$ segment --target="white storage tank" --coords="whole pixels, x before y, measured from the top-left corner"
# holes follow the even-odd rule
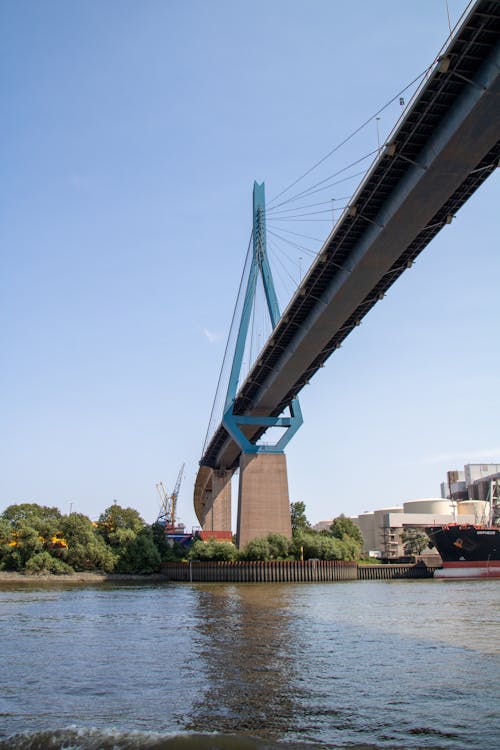
[[[468,500],[466,501],[459,501],[457,504],[457,513],[458,517],[466,515],[470,515],[474,517],[476,524],[487,524],[489,520],[489,505],[486,501],[472,500]]]
[[[439,498],[428,498],[409,501],[404,503],[404,512],[410,514],[420,514],[441,515],[445,515],[453,513],[453,507],[450,501],[451,500]]]

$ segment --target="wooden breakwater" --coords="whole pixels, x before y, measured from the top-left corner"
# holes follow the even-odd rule
[[[237,583],[308,582],[324,582],[366,580],[383,580],[431,578],[436,567],[419,564],[393,564],[359,565],[355,562],[350,562],[331,560],[308,560],[306,561],[248,561],[228,562],[208,561],[170,562],[162,564],[162,573],[169,581],[194,582],[233,582]]]

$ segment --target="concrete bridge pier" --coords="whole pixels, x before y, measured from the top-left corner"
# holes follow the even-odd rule
[[[202,531],[225,531],[231,532],[231,478],[233,472],[224,470],[212,470],[211,483],[208,483],[204,492],[204,508],[206,508],[202,524]]]
[[[237,536],[237,544],[240,549],[246,545],[251,539],[264,536],[271,532],[278,533],[291,538],[291,524],[286,459],[285,453],[242,453],[240,459]]]

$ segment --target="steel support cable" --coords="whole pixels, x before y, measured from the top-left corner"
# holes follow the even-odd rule
[[[331,216],[330,218],[318,219],[298,218],[292,217],[286,218],[288,217],[285,217],[281,218],[277,218],[276,220],[282,221],[301,222],[330,222],[331,224]]]
[[[269,211],[276,210],[282,206],[286,205],[299,199],[299,197],[308,197],[309,195],[313,195],[337,186],[363,176],[368,172],[368,168],[354,173],[331,183],[320,188],[314,189],[310,188],[307,196],[302,194],[298,194],[298,197],[294,197],[282,202]],[[271,220],[273,216],[271,212],[270,216]],[[352,197],[352,195],[348,197]]]
[[[255,320],[256,300],[254,295],[252,306],[251,328],[250,335],[250,347],[249,358],[252,363],[253,360],[253,342],[254,330]]]
[[[291,242],[285,238],[280,237],[279,234],[272,233],[280,242],[285,243],[289,245],[297,251],[302,253],[306,253],[306,260],[310,260],[310,262],[318,256],[319,252],[314,251],[295,243]],[[302,256],[298,259],[301,260]],[[285,252],[282,250],[283,254]]]
[[[409,131],[405,139],[398,143],[399,147],[395,154],[396,158],[398,154],[398,151],[402,151],[415,131],[419,124],[423,121],[431,106],[435,101],[439,95],[446,94],[444,90],[449,81],[449,77],[453,74],[454,70],[468,53],[472,45],[476,43],[478,35],[484,30],[485,25],[484,23],[475,29],[471,37],[467,42],[465,46],[456,57],[454,61],[454,67],[441,74],[442,78],[440,85],[429,100],[423,111],[419,112],[419,120]],[[465,16],[467,12],[468,8],[464,12],[455,27],[456,28]],[[395,134],[396,129],[395,127],[389,137],[389,141],[394,133]],[[435,62],[440,58],[439,54],[434,61]],[[471,0],[468,7],[472,4]],[[445,46],[447,48],[448,42]]]
[[[309,190],[308,195],[312,195],[329,189],[338,185],[342,183],[348,182],[352,180],[365,175],[369,168],[366,168],[346,177],[319,188],[313,190],[312,188]],[[284,205],[295,200],[295,197],[289,201],[285,201],[278,206]],[[376,153],[376,151],[373,151],[372,154]],[[301,193],[299,197],[303,197]]]
[[[287,267],[282,258],[279,257],[279,253],[284,254],[279,248],[275,247],[273,250],[273,258],[281,267],[291,283],[291,293],[287,292],[289,294],[289,298],[291,298],[300,284],[300,282],[294,277],[292,273]],[[300,279],[300,267],[294,263],[297,268],[299,277]]]
[[[271,206],[277,200],[306,177],[319,166],[323,163],[353,138],[387,108],[397,100],[410,88],[426,75],[433,66],[435,62],[435,59],[430,65],[394,96],[376,112],[366,120],[324,156],[314,164],[305,172],[269,201],[268,206]]]
[[[383,290],[374,296],[368,297],[361,301],[354,312],[346,322],[342,328],[338,329],[332,340],[333,341],[338,338],[339,334],[344,334],[343,339],[347,334],[347,332],[360,323],[362,319],[375,304],[383,298],[388,289],[392,285],[393,279],[388,284],[386,280],[399,275],[413,265],[413,261],[408,261],[404,266],[396,266],[390,269],[384,274],[379,282]],[[446,220],[434,222],[430,222],[418,235],[422,237],[428,230],[441,229],[447,224]],[[337,347],[328,345],[323,352],[332,351]],[[316,299],[311,292],[308,292],[308,298]],[[496,167],[498,163],[494,163],[490,167]],[[483,167],[479,169],[474,171],[483,171]],[[318,299],[319,302],[323,301]]]
[[[273,243],[272,246],[273,256],[276,260],[281,266],[293,284],[293,292],[295,291],[298,285],[297,280],[294,278],[286,267],[282,260],[278,257],[277,252],[284,256],[289,262],[298,267],[300,273],[300,268],[295,261],[286,254],[283,249]]]
[[[334,263],[334,258],[340,251],[352,231],[358,224],[359,217],[355,216],[346,228],[343,235],[339,240],[333,252],[330,252],[328,262],[322,264],[322,266],[318,271],[318,276],[314,284],[318,284],[326,273],[330,273],[330,267],[332,264],[333,266],[349,272],[351,271],[342,267],[342,265]]]
[[[239,379],[245,380],[249,373],[254,363],[254,349],[256,352],[260,351],[258,341],[260,335],[259,328],[262,330],[263,322],[262,310],[258,303],[258,299],[260,296],[258,283],[257,283],[252,304],[252,318],[250,335],[247,339],[245,348],[248,359],[242,363],[242,372]],[[246,374],[242,374],[245,372],[244,368],[246,368]]]
[[[362,214],[367,203],[372,197],[392,167],[392,159],[387,162],[385,169],[382,169],[380,176],[377,181],[372,187],[370,192],[365,199],[363,204],[358,213],[347,228],[337,247],[335,249],[336,254],[348,237],[353,228],[358,224],[358,220],[363,218]],[[412,126],[405,141],[405,146],[412,134],[416,131],[424,116],[427,112],[432,102],[429,102],[426,106],[424,112],[420,114],[418,122]],[[444,85],[444,81],[438,91],[433,98],[441,93]],[[352,196],[355,197],[356,193]]]
[[[294,235],[306,239],[310,239],[322,243],[324,242],[324,238],[319,238],[289,230],[283,227],[275,227],[270,223],[268,223],[268,228],[270,225],[274,229],[279,229],[279,231]]]
[[[269,201],[269,210],[274,202],[288,191],[348,142],[379,115],[399,98],[404,93],[421,79],[424,79],[431,71],[440,58],[443,51],[448,45],[451,35],[428,67],[417,76],[398,93],[394,96],[382,107],[335,147],[298,178],[287,186],[287,187]],[[470,1],[455,25],[454,29],[458,28],[462,21],[467,15],[471,6],[475,0]],[[468,48],[476,40],[478,33],[482,30],[483,25],[474,35],[472,40],[469,41]],[[403,114],[398,120],[395,126],[395,129],[404,116]],[[419,84],[422,85],[423,81]]]
[[[283,300],[290,299],[291,296],[296,287],[295,281],[292,279],[293,286],[291,288],[289,282],[286,276],[291,277],[287,269],[281,260],[277,255],[275,246],[273,241],[268,236],[269,259],[273,261],[272,265],[273,269],[273,273],[276,285],[279,286],[280,292],[279,296],[280,300],[280,307],[282,310],[287,303],[283,304]],[[280,264],[281,268],[276,267],[277,262]],[[285,276],[281,273],[281,269],[285,272]]]
[[[281,212],[272,216],[273,221],[278,220],[283,221],[289,219],[299,218],[327,213],[331,217],[332,212],[331,207],[328,209],[322,209],[317,211],[302,213],[292,214],[289,216],[282,216]],[[343,210],[348,206],[338,206],[335,210]]]
[[[362,162],[379,153],[380,149],[378,147],[365,155],[359,158],[319,181],[309,187],[301,192],[277,205],[273,208],[268,209],[269,213],[275,209],[304,197],[309,196],[330,188],[341,182],[341,181],[336,181],[330,184],[325,185],[324,183],[343,173]],[[365,174],[368,168],[345,178],[342,180],[346,181]]]
[[[358,212],[360,218],[363,218],[362,214],[367,203],[373,198],[386,176],[392,165],[392,160],[397,158],[402,154],[398,154],[398,150],[402,152],[408,143],[428,114],[433,104],[438,97],[443,94],[444,90],[448,84],[449,76],[453,71],[450,69],[449,73],[441,73],[442,79],[424,107],[418,114],[418,120],[410,127],[406,136],[399,144],[399,148],[395,153],[393,157],[391,157],[385,170],[381,170],[381,173],[377,181],[371,186],[371,192],[367,195],[363,205]],[[469,41],[466,48],[462,52],[460,60],[468,51],[483,27],[481,26],[472,37]]]
[[[367,168],[359,171],[335,181],[329,184],[317,189],[312,190],[312,186],[307,192],[306,190],[305,195],[312,195],[337,186],[341,184],[345,183],[362,176],[366,174]],[[281,207],[297,200],[304,195],[302,192],[300,194],[282,202],[274,207],[274,209],[270,209],[270,211],[277,209]],[[271,217],[272,219],[272,212]]]
[[[268,233],[295,248],[301,251],[304,251],[311,255],[315,257],[319,254],[318,251],[314,251],[309,248],[284,237],[282,237],[277,233],[268,229]]]
[[[312,208],[324,205],[329,205],[330,207],[333,201],[338,201],[347,200],[352,196],[348,195],[349,196],[344,196],[332,198],[328,200],[296,207],[288,209],[283,209],[280,213],[297,210],[304,210],[307,208]],[[275,209],[270,209],[268,213],[267,211],[265,215],[269,215],[273,211],[277,211],[278,207],[273,208]]]
[[[232,317],[228,336],[224,353],[223,360],[217,384],[214,400],[213,402],[202,452],[202,456],[204,455],[209,437],[209,433],[220,388],[223,374],[234,324],[239,301],[243,286],[246,269],[252,245],[253,232],[251,232],[243,269],[241,276],[235,305]]]
[[[356,228],[358,224],[357,220],[353,220],[347,227],[341,227],[339,248],[342,248],[346,240],[348,240],[353,228]],[[386,275],[391,276],[401,270],[402,272],[406,266],[401,266],[389,270]],[[419,122],[415,125],[410,125],[411,134],[417,132],[418,132],[418,128],[421,122],[421,118],[419,116]],[[488,165],[484,165],[481,167],[474,171],[480,171],[487,170]],[[327,346],[323,351],[325,354],[331,350],[331,346]],[[421,233],[423,234],[430,229],[432,225],[429,226]],[[439,222],[433,222],[433,224],[436,228],[438,226]],[[331,255],[335,255],[338,248]],[[365,202],[363,200],[363,205],[366,206]],[[434,90],[434,96],[437,94]],[[491,166],[497,166],[496,162],[495,164]],[[407,142],[405,138],[405,144]],[[288,230],[282,230],[285,231],[290,231]],[[420,115],[422,114],[418,113]]]

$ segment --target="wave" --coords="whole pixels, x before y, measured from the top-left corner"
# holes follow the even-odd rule
[[[116,730],[84,729],[70,727],[66,729],[17,734],[5,739],[0,739],[0,750],[313,750],[319,746],[306,743],[285,743],[248,736],[215,734],[197,734],[167,735],[158,733],[137,731],[121,732]],[[350,745],[348,750],[376,750],[375,745]]]

